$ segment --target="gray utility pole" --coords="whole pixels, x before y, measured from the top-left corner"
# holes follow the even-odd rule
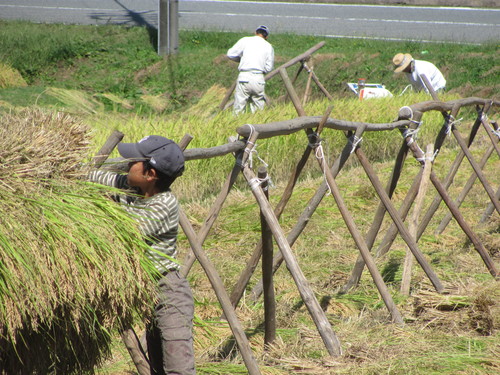
[[[178,30],[178,0],[159,0],[159,5],[158,36],[158,55],[163,56],[174,54],[177,54],[179,45]]]

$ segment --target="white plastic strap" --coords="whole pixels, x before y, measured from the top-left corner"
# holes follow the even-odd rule
[[[434,161],[436,156],[437,156],[439,150],[437,148],[432,155],[428,157],[425,153],[424,156],[420,158],[416,158],[416,160],[422,163],[426,163],[424,162],[428,160],[428,161],[432,162]],[[422,149],[421,151],[423,152]]]
[[[261,186],[265,181],[269,181],[270,180],[269,176],[265,176],[267,177],[261,179],[261,178],[256,177],[250,180],[249,183],[250,186],[252,190],[256,188],[257,186]],[[267,185],[266,188],[265,190],[267,190]]]
[[[447,129],[445,134],[448,135],[451,131],[452,127],[460,124],[463,118],[457,119],[456,119],[451,115],[450,114],[450,119],[453,121],[449,121],[448,124]]]
[[[321,143],[320,141],[320,143],[316,148],[315,157],[319,160],[323,170],[322,170],[326,185],[327,185],[328,189],[327,195],[332,193],[331,192],[331,188],[326,177],[326,174],[325,169],[328,168],[328,164],[325,158],[324,153],[323,147]]]
[[[258,153],[256,149],[257,145],[256,143],[251,142],[247,140],[247,147],[245,147],[245,152],[248,153],[248,157],[247,164],[251,168],[253,168],[253,158],[254,154],[256,155],[258,160],[259,160],[267,169],[268,165],[263,159],[258,156]],[[250,134],[248,138],[249,139],[251,138],[253,133],[255,130],[254,126],[250,124],[245,124],[250,127]]]
[[[354,134],[351,140],[350,138],[351,145],[352,143],[352,148],[350,152],[351,154],[355,151],[358,146],[362,141],[363,139],[362,137],[358,137],[355,135]]]

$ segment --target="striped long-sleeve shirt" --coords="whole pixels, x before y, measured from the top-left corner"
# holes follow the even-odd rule
[[[121,194],[113,198],[118,202],[138,221],[140,230],[147,244],[151,246],[147,254],[161,273],[172,270],[179,269],[179,265],[167,257],[176,258],[177,254],[176,242],[178,233],[179,211],[178,201],[171,191],[166,191],[147,198],[142,198],[137,196]],[[111,172],[94,170],[88,176],[89,181],[126,190],[130,189],[127,183],[127,176]]]

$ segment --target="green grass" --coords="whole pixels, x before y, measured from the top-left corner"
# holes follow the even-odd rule
[[[159,96],[168,103],[161,111],[169,113],[175,110],[184,109],[193,104],[214,84],[229,87],[237,75],[236,65],[225,57],[226,50],[244,34],[191,31],[180,31],[180,54],[164,59],[156,55],[154,31],[139,27],[104,26],[44,25],[23,22],[1,21],[0,26],[0,60],[18,70],[29,84],[81,90],[92,96],[101,93],[111,93],[132,102],[134,113],[152,112],[151,108],[142,100],[143,96]],[[366,77],[369,82],[384,83],[389,90],[398,95],[408,83],[403,77],[393,77],[391,61],[394,54],[401,51],[410,52],[416,58],[432,61],[442,70],[448,81],[447,88],[464,96],[480,94],[488,96],[498,95],[498,80],[495,68],[498,64],[498,43],[477,45],[437,44],[410,42],[393,42],[337,39],[285,34],[276,34],[270,40],[275,49],[277,67],[322,41],[326,42],[325,46],[315,53],[310,63],[321,81],[334,97],[351,96],[346,83],[356,81],[358,77]],[[280,77],[270,80],[266,90],[271,99],[278,98],[285,93]],[[0,91],[0,100],[27,105],[27,99],[21,94]],[[306,75],[302,74],[296,85],[305,87]],[[108,109],[113,109],[113,104],[104,100]],[[289,75],[293,77],[297,68],[290,69]],[[312,93],[318,98],[320,92],[315,88]]]

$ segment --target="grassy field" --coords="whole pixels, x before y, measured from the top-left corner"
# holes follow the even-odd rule
[[[405,325],[391,325],[388,312],[369,274],[365,272],[359,286],[345,295],[338,292],[348,279],[358,252],[331,195],[326,195],[292,250],[342,345],[344,354],[337,358],[330,357],[287,269],[283,265],[275,275],[277,306],[277,341],[265,351],[263,345],[263,300],[252,301],[251,290],[260,277],[259,266],[237,311],[264,374],[492,374],[500,372],[500,290],[460,227],[453,221],[440,236],[433,232],[447,211],[442,205],[418,244],[449,293],[437,294],[420,267],[414,267],[410,296],[403,296],[399,291],[406,246],[399,236],[387,255],[377,258],[377,265],[404,319]],[[64,111],[88,123],[94,132],[91,148],[96,152],[114,129],[124,132],[126,141],[135,141],[150,133],[164,134],[178,141],[186,132],[194,136],[189,148],[220,146],[243,124],[260,124],[297,117],[293,106],[286,100],[284,86],[277,76],[266,87],[273,104],[263,112],[235,117],[229,111],[217,112],[217,107],[236,75],[236,65],[225,58],[224,53],[241,35],[232,33],[181,32],[180,55],[162,60],[154,53],[154,34],[142,28],[42,25],[14,22],[0,22],[0,64],[1,68],[0,111],[14,111],[25,106]],[[330,103],[315,87],[305,109],[308,115],[321,116],[330,104],[334,106],[332,118],[378,123],[394,121],[400,107],[431,99],[423,94],[406,93],[399,96],[408,82],[392,74],[391,59],[395,53],[404,51],[435,63],[447,77],[449,90],[441,99],[445,101],[465,97],[499,98],[498,43],[479,46],[338,40],[330,38],[309,63],[334,98]],[[260,236],[259,210],[243,178],[239,178],[203,246],[230,292]],[[246,374],[246,369],[235,347],[227,322],[220,319],[222,311],[202,268],[196,263],[188,277],[196,299],[195,347],[198,374]],[[220,158],[188,162],[185,175],[175,183],[174,190],[196,231],[207,216],[214,199],[235,160],[229,155]],[[291,170],[307,145],[305,135],[301,133],[259,141],[258,156],[267,163],[273,183],[269,196],[273,205],[278,202]],[[367,233],[379,200],[358,162],[351,158],[336,180],[361,233]],[[460,209],[498,265],[500,256],[500,219],[497,213],[487,225],[477,224],[487,202],[487,195],[476,184]],[[388,178],[402,140],[399,132],[367,133],[362,146],[384,184]],[[287,234],[324,178],[311,158],[279,223]],[[280,65],[323,40],[312,37],[274,34],[271,39],[276,51],[276,65]],[[380,100],[358,101],[345,85],[362,76],[370,82],[382,82],[396,96]],[[137,373],[124,347],[117,338],[111,358],[96,372],[113,375]],[[418,140],[422,148],[433,141],[442,124],[441,113],[427,113]],[[399,206],[419,169],[418,163],[409,157],[394,197],[395,205]],[[433,168],[443,178],[458,152],[456,143],[449,136]],[[345,137],[335,130],[323,132],[326,154],[332,163],[345,143]],[[493,154],[484,170],[495,190],[500,183],[500,160]],[[449,191],[455,198],[472,171],[464,163]],[[480,159],[489,142],[483,130],[471,150]],[[475,110],[461,112],[463,136],[467,135]],[[301,98],[304,94],[307,76],[301,73],[295,85]],[[179,239],[181,261],[190,248],[183,233]],[[436,192],[430,187],[423,207],[428,207]],[[381,228],[384,233],[391,223],[387,219]],[[490,112],[491,119],[498,119],[498,110]],[[383,236],[381,232],[375,244],[376,250]],[[298,67],[288,69],[293,78]],[[139,333],[144,326],[138,323],[136,328]]]

